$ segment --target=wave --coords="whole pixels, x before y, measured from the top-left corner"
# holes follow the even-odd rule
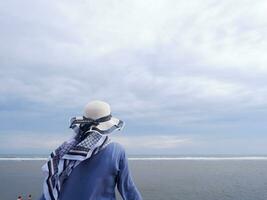
[[[129,158],[129,160],[267,160],[267,157],[264,157],[259,156],[255,157],[153,157],[135,158]]]
[[[7,157],[2,157],[1,156],[0,161],[29,161],[34,160],[38,161],[38,160],[42,161],[43,160],[47,160],[47,158],[40,158],[42,157],[38,158],[34,157],[35,158],[26,157],[28,158],[20,157],[11,157],[13,158]]]
[[[128,160],[138,160],[142,161],[149,160],[189,160],[267,160],[267,156],[248,156],[244,157],[240,156],[242,157],[129,157]],[[40,157],[11,157],[13,158],[7,157],[0,157],[0,161],[46,161],[47,159],[48,158]]]

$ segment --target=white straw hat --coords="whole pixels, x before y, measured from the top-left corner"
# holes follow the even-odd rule
[[[92,130],[95,130],[103,134],[111,133],[114,130],[120,130],[124,127],[124,122],[116,118],[111,115],[111,109],[109,104],[103,101],[95,100],[96,101],[91,101],[87,103],[84,109],[84,116],[82,117],[77,117],[73,120],[71,122],[71,127],[73,124],[92,123]]]

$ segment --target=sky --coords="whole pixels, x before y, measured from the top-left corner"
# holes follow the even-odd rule
[[[0,101],[0,154],[47,154],[73,134],[68,127],[70,117],[82,115],[85,104],[89,101],[98,99],[108,102],[112,107],[112,115],[126,122],[125,130],[111,134],[113,140],[122,143],[129,154],[241,154],[252,155],[267,154],[267,55],[267,20],[266,16],[267,2],[263,0],[254,1],[250,0],[145,0],[124,1],[120,0],[79,0],[75,1],[29,0],[1,0],[0,5]]]

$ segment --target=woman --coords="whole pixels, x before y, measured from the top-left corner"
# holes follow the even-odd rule
[[[119,192],[124,200],[141,200],[142,198],[132,179],[129,169],[127,159],[124,148],[120,144],[110,141],[109,134],[115,130],[121,130],[124,124],[122,121],[112,117],[109,104],[102,101],[92,101],[86,105],[83,117],[78,117],[72,118],[70,128],[72,128],[76,134],[73,138],[63,144],[50,154],[50,159],[42,168],[46,176],[43,187],[44,189],[43,194],[40,200],[111,200],[115,200],[115,187],[117,186]]]

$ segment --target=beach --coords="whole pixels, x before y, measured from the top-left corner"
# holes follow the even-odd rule
[[[217,158],[207,158],[202,158],[150,158],[129,158],[129,165],[136,184],[142,194],[144,200],[200,200],[267,200],[267,159],[258,157],[250,158],[233,158],[227,159]],[[0,160],[0,189],[1,199],[6,200],[12,200],[16,199],[18,195],[23,195],[25,200],[28,194],[32,194],[33,200],[38,198],[41,194],[43,177],[40,169],[45,160],[36,158],[34,159],[16,159],[4,159]]]

